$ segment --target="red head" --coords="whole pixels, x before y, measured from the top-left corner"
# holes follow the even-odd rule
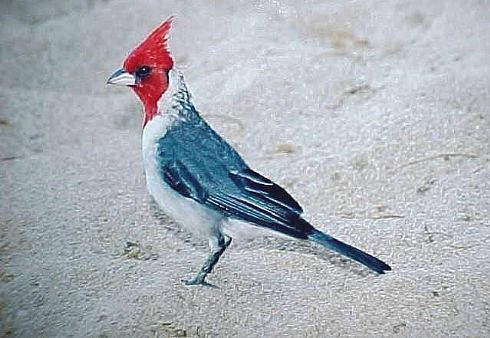
[[[123,64],[123,69],[118,70],[109,78],[108,83],[110,84],[130,86],[139,98],[143,104],[145,113],[144,125],[157,113],[157,102],[168,87],[168,72],[173,66],[173,60],[167,48],[167,35],[172,23],[172,17],[166,20],[145,38],[128,56]]]

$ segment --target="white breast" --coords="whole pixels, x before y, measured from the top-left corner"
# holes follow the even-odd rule
[[[175,121],[176,117],[172,112],[163,110],[145,125],[142,136],[142,151],[148,191],[163,211],[191,232],[206,236],[209,236],[218,231],[225,217],[217,212],[202,205],[189,198],[184,197],[169,187],[161,177],[159,164],[157,160],[157,152],[158,142],[165,134]],[[164,109],[173,105],[162,102],[159,106]],[[171,101],[171,96],[167,98]]]

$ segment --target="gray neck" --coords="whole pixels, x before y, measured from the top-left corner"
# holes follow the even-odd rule
[[[188,90],[182,73],[175,69],[171,69],[168,74],[169,80],[169,86],[158,102],[158,113],[161,115],[169,115],[173,116],[178,120],[191,120],[196,118],[200,118],[192,102],[191,95]]]

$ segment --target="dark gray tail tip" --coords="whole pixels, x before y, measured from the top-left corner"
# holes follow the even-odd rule
[[[384,274],[387,272],[385,271],[390,271],[393,269],[390,266],[385,263],[383,263],[383,265],[378,269],[375,271],[379,274]]]

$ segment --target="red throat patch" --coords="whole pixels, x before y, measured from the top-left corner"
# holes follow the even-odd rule
[[[167,46],[167,36],[172,24],[173,17],[170,17],[151,32],[127,57],[123,64],[123,68],[128,72],[134,74],[141,66],[149,66],[151,69],[151,73],[143,79],[139,81],[132,88],[143,104],[145,113],[143,125],[153,118],[157,112],[157,102],[168,87],[168,72],[173,66],[173,60]]]

